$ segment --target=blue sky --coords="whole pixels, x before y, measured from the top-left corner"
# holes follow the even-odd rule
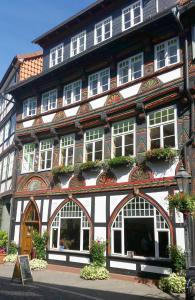
[[[74,14],[84,8],[88,5],[94,2],[94,0],[19,0],[0,0],[0,40],[1,38],[0,47],[0,80],[1,80],[9,65],[14,56],[18,54],[22,54],[35,51],[40,49],[37,45],[33,45],[31,41]]]

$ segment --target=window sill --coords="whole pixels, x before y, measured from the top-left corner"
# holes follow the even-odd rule
[[[73,250],[65,249],[51,248],[53,249],[48,249],[49,252],[53,252],[68,253],[72,253],[75,254],[73,253],[78,254],[89,254],[89,251],[85,251]]]
[[[137,261],[135,260],[148,261],[170,261],[170,258],[166,258],[152,257],[135,256],[132,257],[132,258],[125,255],[115,254],[110,254],[112,255],[108,258],[112,259],[115,258],[119,258],[128,260],[131,259],[129,260],[133,260]]]

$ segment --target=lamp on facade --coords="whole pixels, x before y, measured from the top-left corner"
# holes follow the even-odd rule
[[[177,183],[180,192],[189,193],[189,182],[191,178],[191,176],[185,169],[183,165],[183,163],[182,163],[178,171],[177,171],[175,176]]]

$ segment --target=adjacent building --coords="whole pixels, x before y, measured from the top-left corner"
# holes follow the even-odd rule
[[[167,248],[173,243],[185,249],[183,214],[169,209],[168,196],[178,191],[175,174],[183,159],[182,150],[185,144],[186,169],[192,174],[192,193],[195,187],[194,148],[194,92],[195,24],[194,20],[195,6],[194,1],[165,1],[99,0],[82,11],[33,41],[43,48],[43,71],[38,75],[16,84],[8,90],[17,103],[16,131],[17,161],[16,167],[17,173],[13,215],[12,237],[19,245],[22,253],[32,253],[32,234],[35,229],[42,233],[47,230],[49,237],[47,255],[50,263],[78,266],[89,263],[89,245],[92,240],[107,240],[107,267],[116,272],[146,276],[157,276],[171,272]],[[177,154],[174,159],[161,161],[149,158],[148,150],[168,148],[175,150]]]

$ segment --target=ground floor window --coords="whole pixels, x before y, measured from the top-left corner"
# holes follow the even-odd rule
[[[64,250],[85,251],[89,251],[90,235],[90,225],[86,215],[82,209],[75,202],[71,201],[66,203],[58,213],[54,219],[52,223],[51,230],[51,234],[50,249],[57,249],[62,251]]]
[[[149,257],[164,258],[168,258],[168,249],[170,241],[170,233],[168,225],[165,219],[155,207],[150,203],[141,197],[135,197],[128,202],[120,211],[116,217],[111,227],[111,242],[112,254],[124,255],[128,255],[129,252],[133,253],[134,256]]]

